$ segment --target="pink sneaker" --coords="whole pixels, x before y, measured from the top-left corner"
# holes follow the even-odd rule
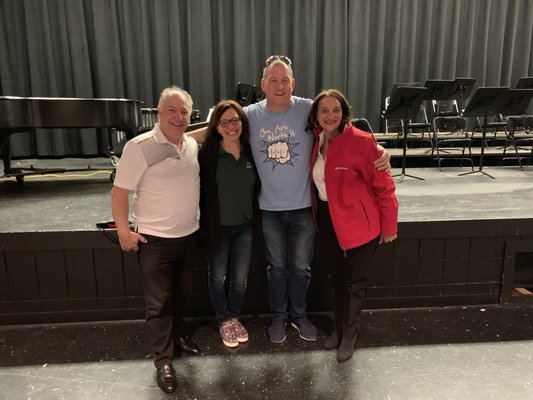
[[[232,348],[238,346],[239,343],[236,332],[235,332],[233,323],[227,323],[220,326],[220,334],[222,338],[223,343],[228,347]]]
[[[232,322],[233,329],[236,334],[238,342],[243,343],[248,341],[249,337],[248,333],[246,329],[237,319],[233,319]]]

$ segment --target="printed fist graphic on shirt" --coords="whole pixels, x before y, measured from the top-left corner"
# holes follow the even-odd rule
[[[287,142],[279,141],[280,142],[275,142],[271,144],[267,147],[267,155],[269,159],[272,159],[281,164],[287,163],[291,158],[289,146]]]

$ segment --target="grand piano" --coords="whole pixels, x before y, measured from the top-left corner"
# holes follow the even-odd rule
[[[11,167],[10,149],[9,140],[13,133],[32,131],[37,128],[107,128],[110,136],[111,129],[125,132],[126,138],[129,139],[133,137],[141,126],[141,101],[128,99],[83,98],[14,97],[10,96],[0,97],[0,152],[4,165],[4,177],[14,177],[21,183],[25,175],[30,175],[63,172],[67,169],[39,169],[35,168],[23,169]],[[109,149],[109,157],[114,157],[112,149]]]

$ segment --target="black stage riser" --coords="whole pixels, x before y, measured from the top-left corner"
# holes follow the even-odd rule
[[[510,219],[504,220],[406,222],[399,224],[399,239],[394,244],[381,245],[370,272],[365,309],[371,309],[489,304],[508,305],[524,300],[511,297],[517,260],[533,263],[533,219]],[[66,232],[0,233],[0,324],[8,324],[130,319],[143,318],[144,310],[140,270],[134,253],[123,253],[99,231],[74,231]],[[323,249],[317,247],[312,268],[312,278],[308,298],[309,312],[332,310],[332,291],[328,278],[328,262]],[[261,249],[257,247],[250,272],[244,314],[270,313],[267,291],[266,269]],[[213,316],[207,288],[207,273],[203,254],[198,250],[198,263],[193,273],[193,293],[188,302],[186,312],[188,317]]]

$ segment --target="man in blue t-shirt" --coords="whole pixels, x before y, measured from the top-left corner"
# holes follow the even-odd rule
[[[259,205],[262,212],[262,227],[268,265],[267,271],[269,291],[273,320],[268,330],[270,340],[275,343],[282,343],[286,337],[286,327],[288,323],[298,330],[300,337],[309,341],[315,341],[317,337],[316,329],[306,316],[306,297],[311,275],[310,263],[313,257],[315,231],[312,218],[310,180],[310,159],[314,138],[311,133],[306,132],[307,119],[313,100],[292,96],[295,85],[291,62],[286,56],[271,56],[266,60],[261,86],[266,99],[245,108],[250,127],[250,141],[252,152],[262,184],[262,188],[259,199]],[[388,167],[389,156],[387,152],[377,161],[377,167],[381,169]]]

